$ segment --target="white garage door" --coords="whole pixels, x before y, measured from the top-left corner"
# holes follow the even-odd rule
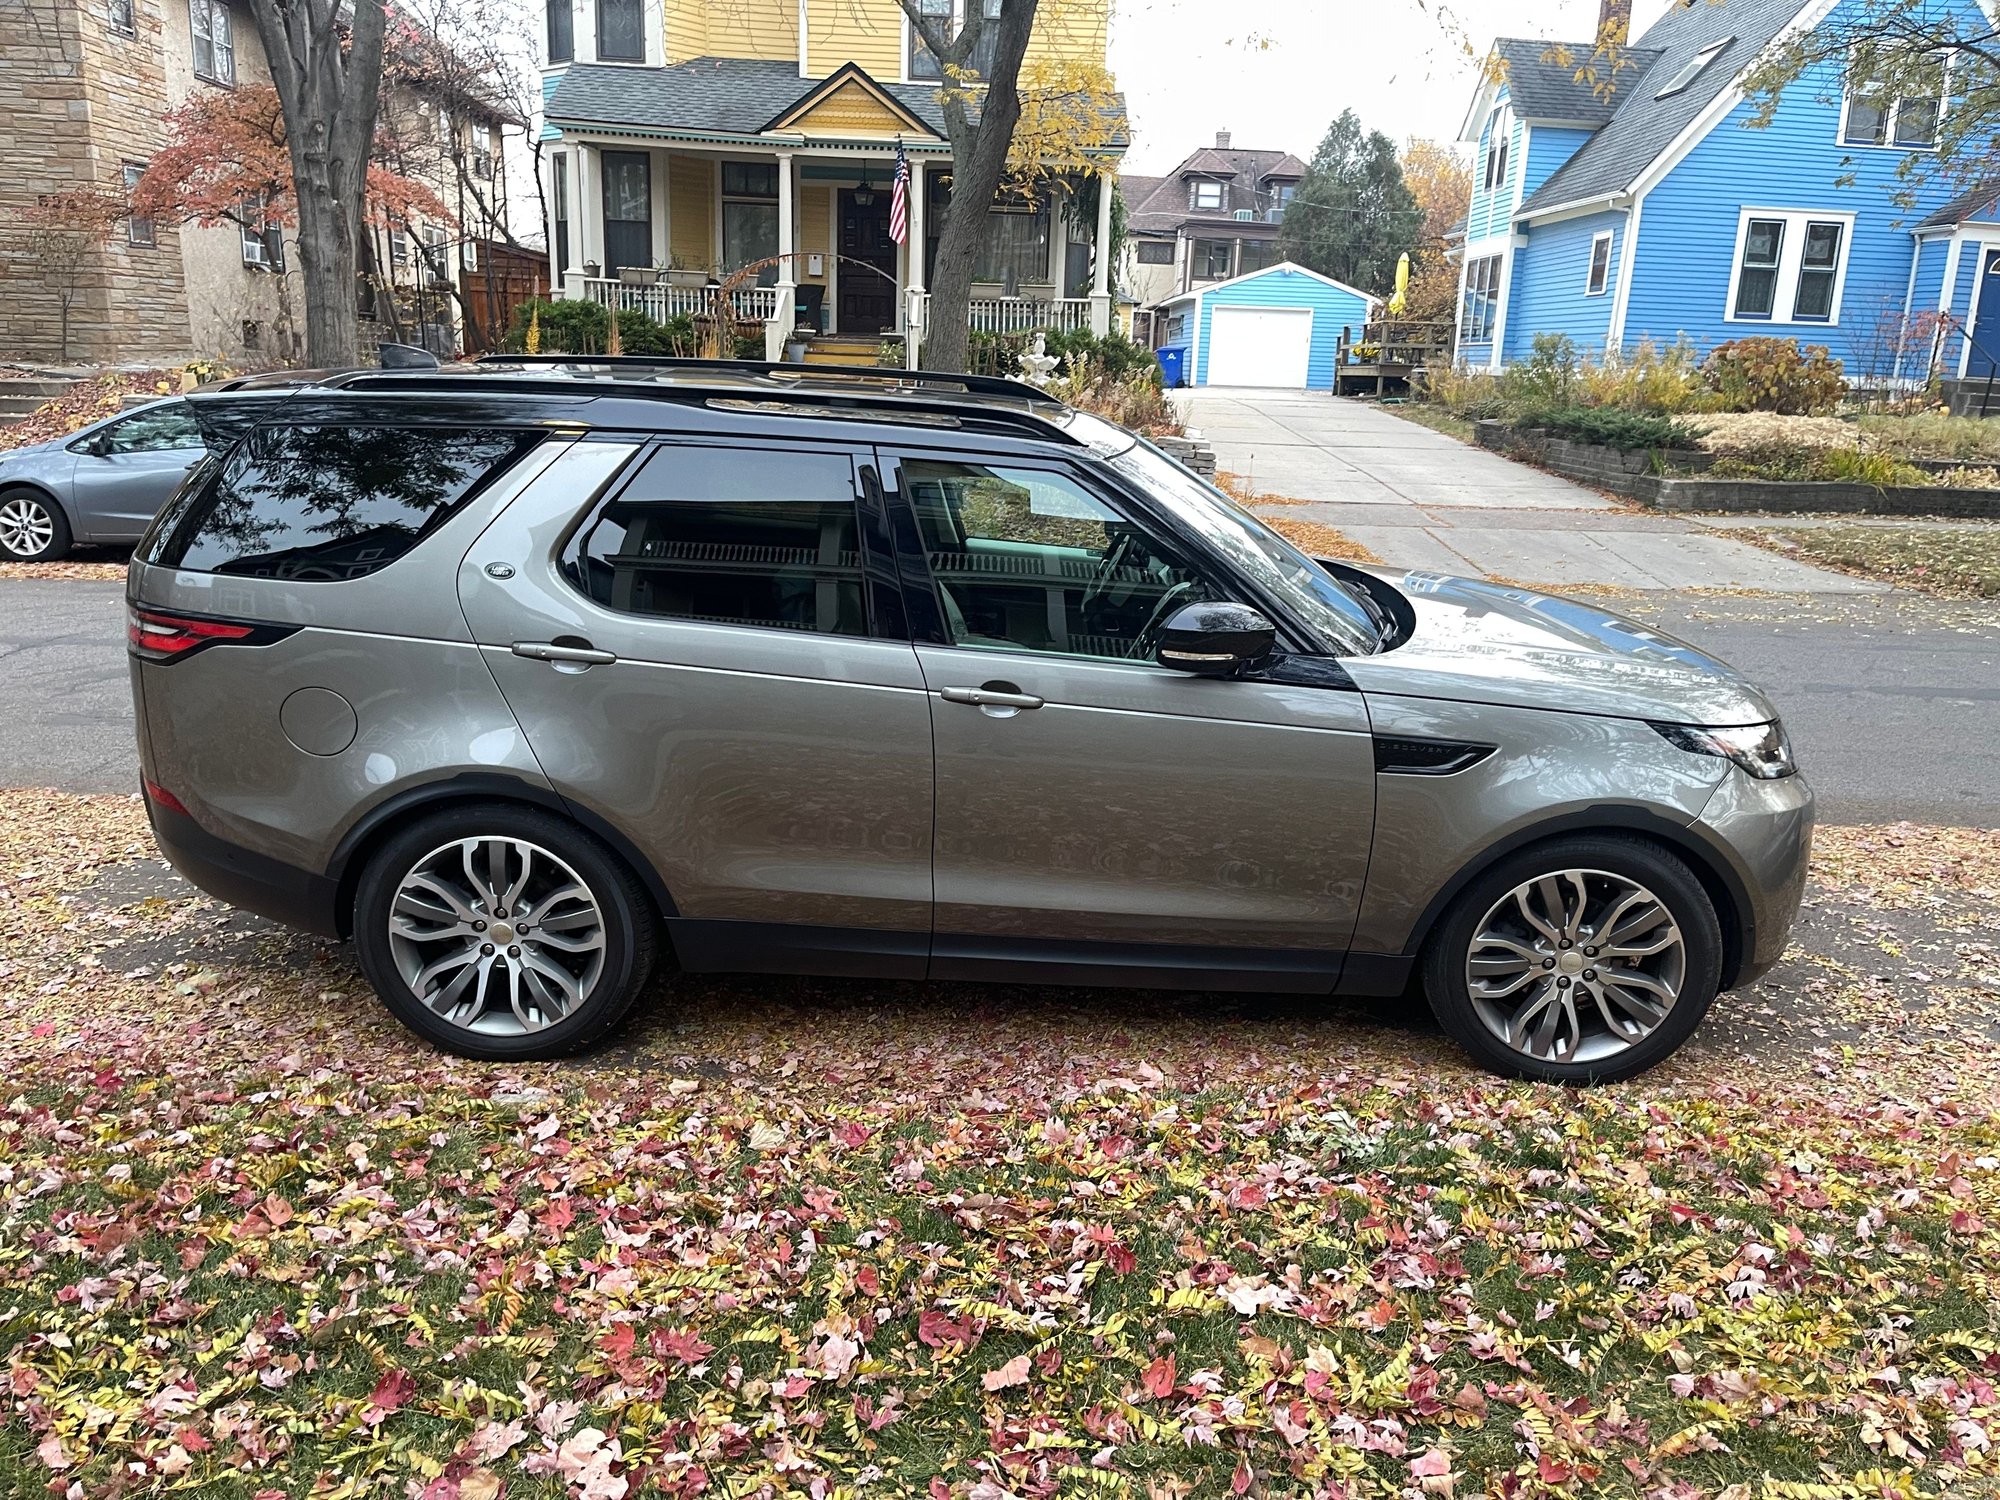
[[[1212,311],[1206,382],[1211,385],[1304,388],[1307,384],[1313,317],[1312,309],[1217,306]]]

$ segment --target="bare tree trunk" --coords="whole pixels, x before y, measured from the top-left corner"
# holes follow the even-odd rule
[[[963,373],[969,366],[969,304],[975,261],[991,205],[1001,183],[1020,111],[1019,74],[1039,0],[1003,0],[999,18],[986,23],[982,4],[967,4],[965,26],[947,42],[934,19],[921,13],[918,0],[900,0],[903,9],[935,55],[949,68],[965,66],[985,25],[998,26],[992,73],[984,82],[978,121],[971,120],[965,91],[947,78],[939,94],[952,151],[950,204],[943,219],[929,293],[929,316],[921,358],[928,368]]]
[[[367,171],[378,113],[385,25],[384,0],[351,0],[351,22],[343,26],[343,0],[249,0],[285,118],[298,212],[298,252],[304,292],[307,363],[318,367],[351,367],[359,362],[355,285]]]

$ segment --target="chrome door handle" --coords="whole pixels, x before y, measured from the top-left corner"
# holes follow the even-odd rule
[[[985,708],[1004,708],[1020,710],[1040,709],[1046,701],[1040,697],[1024,693],[983,688],[948,687],[941,690],[940,695],[947,702]]]
[[[513,655],[540,661],[587,665],[610,664],[618,660],[614,653],[585,646],[572,646],[549,642],[514,642],[511,648]]]

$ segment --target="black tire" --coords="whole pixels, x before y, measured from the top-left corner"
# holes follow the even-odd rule
[[[9,534],[12,528],[0,527],[0,561],[19,562],[44,562],[57,561],[67,557],[73,547],[73,532],[61,507],[40,491],[23,487],[0,490],[0,515],[13,506],[28,506],[46,522],[49,535],[46,544],[31,550],[20,550]]]
[[[1558,838],[1508,856],[1467,885],[1438,922],[1425,947],[1421,969],[1426,997],[1441,1025],[1475,1060],[1498,1074],[1565,1085],[1607,1083],[1634,1076],[1654,1066],[1676,1051],[1697,1029],[1714,1000],[1720,980],[1722,936],[1715,908],[1701,883],[1678,857],[1646,839],[1616,834]],[[1510,892],[1541,875],[1567,870],[1600,871],[1637,883],[1662,903],[1679,927],[1685,964],[1677,998],[1648,1036],[1607,1057],[1567,1063],[1549,1061],[1515,1049],[1488,1027],[1473,1000],[1466,965],[1478,923]]]
[[[356,885],[354,938],[361,969],[391,1012],[408,1027],[443,1049],[465,1057],[489,1060],[535,1060],[569,1056],[599,1043],[625,1019],[653,971],[657,956],[659,926],[651,901],[634,872],[598,840],[566,820],[533,808],[496,802],[452,808],[418,820],[389,838],[370,858]],[[423,1002],[406,976],[389,929],[401,885],[430,855],[463,839],[520,840],[561,862],[587,890],[601,921],[601,962],[580,997],[559,1020],[518,1034],[489,1034],[455,1022]],[[530,984],[525,965],[518,976],[509,976],[503,953],[491,959],[501,989],[492,1001],[497,1007],[510,977],[523,986]],[[499,1015],[499,1024],[516,1024]]]

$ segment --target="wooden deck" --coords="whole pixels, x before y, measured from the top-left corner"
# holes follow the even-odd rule
[[[1356,338],[1353,328],[1344,328],[1337,346],[1333,393],[1337,395],[1371,395],[1377,398],[1407,394],[1418,372],[1450,363],[1455,345],[1455,323],[1384,319],[1366,323]]]

